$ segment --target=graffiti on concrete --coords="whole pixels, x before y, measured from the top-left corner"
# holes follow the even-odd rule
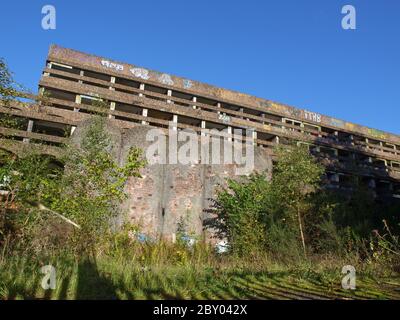
[[[187,79],[183,79],[183,87],[186,89],[190,89],[193,85],[192,81]]]
[[[122,65],[108,61],[109,60],[101,60],[101,64],[106,67],[108,68],[115,69],[117,71],[123,71],[124,69],[123,65]]]
[[[321,115],[317,113],[312,112],[305,110],[304,111],[304,117],[306,120],[310,120],[316,122],[321,122]]]
[[[131,68],[130,71],[134,76],[142,79],[147,80],[150,78],[148,70],[143,68]]]
[[[258,103],[259,106],[263,108],[269,108],[271,104],[269,101],[265,100],[259,100]]]
[[[165,74],[163,74],[157,79],[162,83],[168,85],[172,85],[174,84],[173,80],[172,80],[170,75],[163,73]]]
[[[222,120],[225,123],[229,123],[231,120],[230,116],[229,116],[224,113],[223,114],[219,114],[218,118],[220,119],[218,120]]]
[[[368,134],[374,137],[375,138],[381,139],[385,139],[386,138],[386,134],[382,131],[375,129],[370,129],[372,128],[368,129]]]
[[[336,127],[343,128],[344,128],[345,124],[344,121],[338,119],[332,118],[330,118],[330,120],[329,124]]]

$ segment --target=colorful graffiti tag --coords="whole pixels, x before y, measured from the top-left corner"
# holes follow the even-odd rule
[[[345,127],[345,125],[344,121],[338,119],[332,118],[330,118],[329,124],[336,127],[343,128]]]

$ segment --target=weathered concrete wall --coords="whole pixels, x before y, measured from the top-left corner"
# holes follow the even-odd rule
[[[174,239],[180,219],[186,220],[189,231],[199,235],[203,233],[203,220],[210,214],[205,212],[211,205],[210,198],[214,197],[216,189],[219,185],[224,185],[226,177],[235,178],[235,164],[223,164],[217,165],[195,164],[184,165],[180,164],[151,164],[141,170],[142,178],[130,178],[126,187],[129,197],[122,207],[131,222],[140,226],[142,232],[152,237],[161,236],[170,240]],[[113,151],[115,156],[122,164],[131,146],[141,147],[144,151],[154,142],[146,141],[147,132],[155,127],[141,125],[130,129],[120,129],[113,120],[108,120],[106,129],[112,137]],[[255,169],[258,171],[271,170],[272,162],[269,152],[265,149],[255,147]],[[85,126],[85,121],[76,130],[74,136],[77,143]],[[178,148],[185,142],[178,142]]]
[[[242,105],[260,111],[275,113],[302,121],[308,121],[312,123],[350,132],[361,133],[379,139],[387,139],[395,143],[400,143],[400,137],[397,135],[345,121],[335,118],[306,110],[302,110],[288,105],[260,98],[243,93],[217,87],[196,81],[152,70],[139,66],[111,60],[101,57],[61,47],[53,44],[49,49],[48,60],[54,61],[71,65],[78,65],[101,73],[105,72],[114,76],[119,76],[137,80],[155,85],[160,85],[173,89],[182,90],[196,96],[201,96],[208,97],[212,99],[222,99],[228,103]]]

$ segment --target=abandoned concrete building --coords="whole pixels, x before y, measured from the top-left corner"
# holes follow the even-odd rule
[[[109,104],[108,116],[114,143],[121,160],[131,145],[144,148],[150,144],[145,138],[148,128],[167,128],[172,121],[178,130],[189,128],[201,134],[202,129],[219,129],[231,133],[236,129],[251,129],[255,152],[254,169],[259,170],[270,170],[274,162],[273,148],[278,144],[286,144],[293,141],[307,145],[311,153],[323,160],[327,167],[326,187],[347,191],[352,188],[354,181],[374,190],[376,196],[393,202],[400,198],[400,136],[344,121],[306,110],[302,110],[245,94],[220,88],[195,81],[92,55],[52,45],[39,84],[39,94],[47,93],[47,102],[38,107],[35,102],[14,103],[11,109],[0,105],[0,111],[26,120],[23,130],[0,127],[0,148],[18,153],[28,146],[47,154],[56,155],[61,144],[65,143],[69,136],[78,135],[82,123],[91,116],[94,100],[104,99]],[[178,220],[187,214],[192,232],[201,233],[206,209],[217,185],[226,178],[233,176],[234,164],[209,165],[155,164],[145,167],[142,179],[132,179],[127,187],[130,198],[125,204],[128,216],[142,225],[147,232],[174,238]]]

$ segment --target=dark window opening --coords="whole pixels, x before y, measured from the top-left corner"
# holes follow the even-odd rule
[[[217,101],[202,97],[197,97],[197,102],[210,105],[212,106],[216,106],[217,105]],[[221,106],[222,108],[222,105]]]
[[[201,127],[201,120],[194,118],[183,116],[179,115],[178,118],[178,123],[180,123],[197,127]]]
[[[84,76],[101,80],[105,81],[110,82],[112,76],[104,74],[92,71],[86,70],[84,70]]]
[[[136,81],[120,78],[116,78],[115,83],[135,88],[140,88],[140,83]]]
[[[51,98],[53,98],[67,101],[74,102],[75,102],[76,96],[76,94],[74,93],[69,92],[56,89],[51,89],[45,88],[45,92],[48,93]]]
[[[140,115],[142,115],[143,109],[143,108],[137,106],[125,104],[117,102],[115,105],[115,110],[118,111],[135,114]]]
[[[65,137],[69,135],[70,130],[70,126],[65,124],[57,123],[46,121],[38,120],[34,120],[32,131],[33,132],[37,133],[44,134],[61,137]]]
[[[193,95],[188,94],[181,92],[176,91],[172,91],[172,96],[175,97],[186,100],[192,101],[193,99]]]
[[[173,114],[171,113],[164,112],[157,110],[149,109],[147,115],[148,117],[165,120],[170,121],[174,120],[173,119]],[[179,115],[178,118],[179,120]]]
[[[145,90],[148,91],[157,93],[166,95],[167,93],[167,89],[165,88],[160,87],[146,84],[145,86]]]

